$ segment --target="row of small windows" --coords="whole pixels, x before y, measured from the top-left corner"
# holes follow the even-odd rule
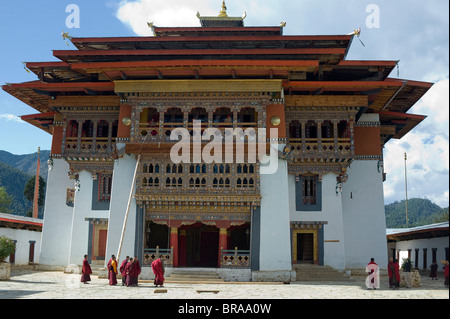
[[[142,181],[142,187],[160,187],[160,178],[148,178],[144,177]],[[213,187],[230,187],[230,178],[214,178],[212,183]],[[236,181],[236,187],[254,187],[254,179],[252,178],[249,179],[245,178],[238,178]],[[167,178],[166,180],[165,187],[183,187],[183,181],[181,178],[175,179],[177,178]],[[201,178],[189,178],[189,187],[206,187],[206,178],[199,179]]]
[[[255,169],[254,164],[238,164],[236,168],[237,173],[240,174],[255,173]],[[207,172],[207,167],[205,164],[199,165],[201,164],[191,164],[189,167],[189,173],[196,173],[201,174],[199,173],[206,174]],[[213,173],[216,174],[231,173],[231,169],[230,165],[226,164],[227,165],[219,164],[221,165],[215,164],[213,167]],[[160,173],[160,168],[159,164],[154,164],[156,165],[150,164],[143,164],[143,173]],[[172,164],[174,165],[168,164],[165,171],[167,173],[179,173],[179,174],[183,173],[183,165],[179,164],[180,165]]]

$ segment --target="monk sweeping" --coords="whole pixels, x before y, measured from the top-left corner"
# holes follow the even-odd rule
[[[159,285],[162,287],[163,287],[164,279],[164,274],[165,270],[164,268],[164,264],[162,260],[158,258],[157,260],[153,261],[151,265],[153,273],[154,273],[155,277],[154,284],[156,287]]]
[[[90,281],[91,281],[90,274],[92,274],[92,272],[88,259],[88,255],[84,255],[82,270],[81,283],[82,281],[85,285],[86,284]]]

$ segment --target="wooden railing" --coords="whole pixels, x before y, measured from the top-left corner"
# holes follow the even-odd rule
[[[80,139],[76,137],[66,137],[64,147],[64,152],[77,153],[107,153],[113,150],[113,143],[115,143],[116,138],[111,138],[111,141],[108,137],[102,138],[98,137],[95,139],[91,137],[84,137]]]
[[[194,127],[193,122],[189,122],[185,125],[184,123],[176,122],[171,123],[164,123],[161,125],[158,123],[139,123],[139,126],[135,130],[137,140],[140,141],[145,137],[146,142],[171,142],[170,137],[170,133],[176,128],[186,128],[192,136],[192,132]],[[233,122],[215,122],[211,123],[211,125],[207,122],[201,122],[201,128],[202,134],[205,129],[210,128],[216,128],[222,131],[222,136],[224,136],[224,131],[228,128],[232,129],[235,127],[244,130],[248,128],[254,128],[255,130],[259,127],[257,122],[237,122],[235,126]]]
[[[309,157],[313,156],[315,157],[321,154],[325,156],[332,157],[336,155],[339,157],[345,156],[344,157],[351,155],[351,138],[320,138],[322,139],[314,138],[289,138],[288,142],[290,147],[293,154],[302,157],[302,155]]]
[[[220,267],[223,268],[250,268],[250,251],[248,250],[239,250],[236,246],[234,250],[227,250],[221,249],[220,252]]]
[[[144,249],[143,262],[143,266],[151,266],[152,262],[158,259],[159,258],[163,261],[165,266],[172,267],[173,265],[173,248],[169,249],[162,249],[157,246],[156,248],[152,249]]]

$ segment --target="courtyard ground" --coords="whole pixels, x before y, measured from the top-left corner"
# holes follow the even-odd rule
[[[337,282],[293,282],[289,284],[275,283],[234,283],[212,284],[166,283],[164,287],[167,291],[156,290],[151,282],[141,282],[138,287],[127,287],[121,286],[121,282],[116,286],[109,286],[107,279],[100,279],[96,276],[91,276],[92,280],[89,284],[85,285],[80,282],[80,274],[66,274],[54,271],[49,272],[26,270],[11,270],[11,281],[0,281],[0,299],[155,299],[221,299],[234,300],[257,299],[392,299],[449,299],[449,291],[443,284],[444,278],[434,281],[427,276],[422,276],[421,286],[417,288],[401,288],[397,290],[389,289],[386,276],[381,278],[380,288],[376,290],[368,290],[365,285],[365,277],[353,277],[347,281]]]

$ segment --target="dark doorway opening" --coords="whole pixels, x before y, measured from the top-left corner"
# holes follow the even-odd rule
[[[297,261],[300,263],[313,263],[314,261],[314,250],[313,233],[301,233],[297,234]]]
[[[197,223],[185,229],[186,231],[186,267],[217,267],[219,246],[219,229],[213,226],[203,225],[205,224]]]
[[[154,249],[158,247],[161,249],[169,249],[169,228],[165,225],[161,225],[151,222],[147,223],[146,232],[145,248],[149,248]]]

